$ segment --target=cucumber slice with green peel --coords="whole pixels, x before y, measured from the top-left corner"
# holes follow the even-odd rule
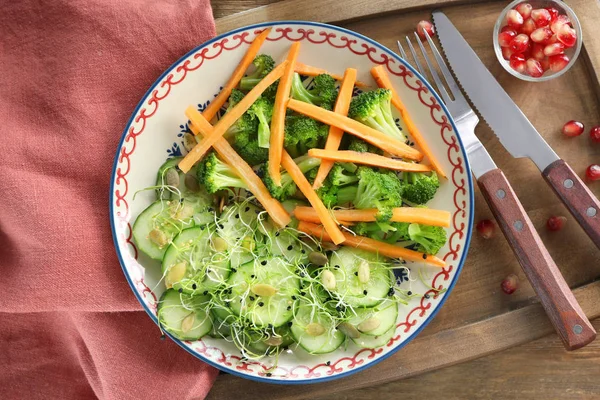
[[[272,329],[257,330],[255,329],[241,328],[233,337],[234,342],[248,357],[257,358],[268,355],[273,355],[286,348],[294,342],[290,332],[287,326],[283,326]]]
[[[157,314],[158,320],[162,328],[180,340],[197,340],[210,332],[212,328],[212,322],[207,308],[209,299],[204,296],[198,296],[194,297],[169,289],[163,293],[159,302]]]
[[[345,336],[341,331],[336,328],[337,322],[328,312],[324,312],[318,308],[313,306],[308,303],[302,303],[298,308],[294,316],[290,330],[294,339],[303,349],[312,354],[322,354],[329,353],[336,350],[345,340]]]
[[[194,208],[186,202],[175,202],[171,201],[157,200],[139,214],[135,222],[132,229],[133,238],[138,248],[152,259],[161,260],[174,237],[183,229],[188,227],[192,227],[196,224],[193,219]]]
[[[370,335],[362,334],[357,339],[352,339],[354,343],[363,348],[376,348],[380,347],[385,346],[396,333],[396,327],[394,326],[384,333],[378,336],[374,336]]]
[[[348,310],[348,313],[354,313],[347,322],[353,325],[362,335],[379,336],[384,334],[390,329],[396,326],[396,322],[398,315],[398,305],[396,302],[389,300],[384,300],[383,302],[372,308],[355,308],[351,310]]]
[[[169,158],[166,162],[162,164],[157,173],[156,184],[157,188],[156,193],[158,200],[168,200],[177,197],[177,191],[182,191],[184,187],[184,173],[176,167],[183,158],[184,157],[175,157],[173,158]]]
[[[310,244],[299,239],[298,232],[292,229],[283,228],[277,231],[274,230],[269,232],[265,239],[266,250],[271,254],[275,256],[279,256],[285,258],[288,263],[295,264],[308,264],[308,255],[315,250],[316,245],[311,246]]]
[[[281,258],[274,257],[270,259],[259,259],[241,266],[236,271],[232,273],[228,282],[228,286],[231,290],[230,301],[230,307],[235,314],[244,318],[256,326],[269,326],[278,327],[289,321],[293,315],[294,301],[299,289],[299,281],[294,273],[295,267],[289,264]]]
[[[227,243],[229,248],[241,247],[243,244],[243,238],[248,237],[253,238],[253,233],[256,229],[257,225],[258,215],[261,211],[258,207],[248,202],[236,203],[226,206],[218,219],[217,230],[218,235],[224,239]]]
[[[328,270],[332,272],[335,278],[335,287],[328,290],[349,306],[358,307],[374,307],[386,299],[388,293],[393,283],[389,271],[389,264],[386,263],[384,258],[372,253],[348,247],[344,247],[333,253],[330,259]],[[366,267],[367,275],[363,273]]]
[[[212,328],[208,335],[214,338],[229,338],[231,335],[231,326],[224,321],[213,317],[212,324]]]
[[[208,227],[203,226],[185,229],[173,239],[172,243],[166,251],[162,261],[162,272],[165,278],[165,284],[177,290],[181,289],[185,293],[194,295],[213,291],[225,284],[230,272],[226,253],[217,253],[210,242],[214,239],[214,235]]]

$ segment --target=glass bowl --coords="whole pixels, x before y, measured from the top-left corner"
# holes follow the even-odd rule
[[[525,81],[536,82],[546,81],[560,76],[569,70],[576,61],[582,46],[582,30],[578,19],[573,10],[562,1],[548,0],[532,0],[528,1],[520,0],[515,0],[508,5],[500,14],[494,27],[493,38],[494,49],[498,60],[505,70],[514,76]],[[519,72],[511,67],[508,60],[504,59],[500,45],[499,46],[498,36],[502,28],[507,25],[506,18],[508,11],[514,8],[521,3],[530,3],[534,9],[553,7],[557,9],[562,14],[566,14],[569,18],[572,26],[575,30],[577,35],[577,40],[574,46],[565,50],[564,54],[568,56],[570,60],[568,64],[562,70],[555,72],[548,70],[540,77],[533,77]]]

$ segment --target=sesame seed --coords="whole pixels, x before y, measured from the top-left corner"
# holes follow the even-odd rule
[[[264,305],[264,302],[260,302],[257,304],[261,307],[265,306]]]
[[[267,263],[266,259],[265,261],[264,259],[261,263],[261,265],[265,266]]]
[[[367,295],[368,292],[366,291],[368,290],[364,290],[363,293],[365,295]]]

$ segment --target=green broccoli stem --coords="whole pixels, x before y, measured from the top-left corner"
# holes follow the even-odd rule
[[[258,143],[259,147],[264,148],[270,148],[270,122],[262,111],[262,110],[255,113],[259,121],[258,132]]]
[[[263,79],[254,77],[246,76],[247,77],[243,77],[240,81],[240,89],[246,91],[252,90],[252,89]]]
[[[337,196],[337,204],[340,205],[351,203],[353,203],[356,197],[358,189],[357,185],[351,185],[349,186],[345,186],[338,189]]]
[[[319,97],[314,95],[307,90],[304,86],[299,74],[295,72],[292,81],[292,86],[291,95],[294,99],[308,103],[313,104],[318,104],[320,101]]]

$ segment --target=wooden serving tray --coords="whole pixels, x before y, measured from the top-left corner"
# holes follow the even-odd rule
[[[307,20],[332,23],[361,33],[395,50],[397,40],[413,32],[418,21],[429,18],[433,8],[442,8],[513,99],[557,153],[582,177],[588,164],[600,162],[600,144],[591,143],[588,136],[589,128],[600,123],[600,3],[594,0],[573,0],[567,2],[579,17],[584,35],[584,47],[577,63],[562,77],[543,83],[529,83],[518,80],[506,72],[496,60],[492,45],[492,31],[496,18],[507,2],[491,2],[444,0],[406,0],[401,2],[390,0],[288,0],[217,19],[217,31],[221,33],[249,24],[279,20]],[[531,341],[553,332],[552,327],[501,232],[497,230],[494,238],[486,241],[474,233],[467,259],[458,283],[439,313],[420,335],[393,356],[362,372],[330,382],[303,386],[276,385],[254,382],[229,375],[220,375],[209,395],[208,399],[226,399],[235,393],[245,399],[288,399],[309,398],[396,380],[469,360]],[[475,132],[510,181],[555,261],[590,319],[600,316],[600,269],[600,252],[590,240],[544,181],[535,165],[528,159],[515,159],[510,156],[487,125],[482,121]],[[565,138],[561,133],[562,124],[571,119],[581,120],[587,126],[584,135],[576,138]],[[509,297],[502,293],[498,285],[510,272],[520,276],[520,289]],[[493,217],[475,184],[475,221]],[[569,220],[561,232],[548,232],[544,225],[550,215],[565,215]],[[590,183],[589,188],[600,198],[600,183]]]

